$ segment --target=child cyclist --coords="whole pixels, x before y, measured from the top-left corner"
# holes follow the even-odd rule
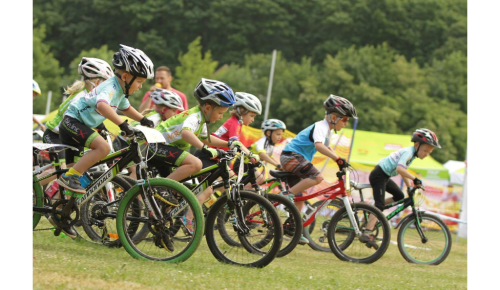
[[[415,145],[406,147],[392,153],[388,156],[380,160],[378,164],[369,175],[369,181],[373,190],[373,196],[375,201],[375,205],[379,210],[384,211],[384,205],[404,199],[404,193],[394,181],[390,178],[400,174],[409,191],[411,190],[411,181],[413,181],[413,187],[422,187],[422,181],[418,178],[409,173],[407,169],[416,157],[423,159],[430,155],[435,147],[441,148],[436,135],[433,131],[423,128],[419,128],[413,134],[411,140]],[[375,238],[372,232],[376,220],[375,216],[371,215],[365,231],[359,240],[366,243],[368,247],[372,246],[376,248]],[[385,193],[386,191],[393,196],[385,199]]]
[[[272,156],[275,144],[279,143],[282,139],[283,134],[286,129],[286,125],[281,121],[277,119],[268,119],[262,123],[261,129],[264,135],[263,137],[254,143],[248,148],[253,154],[258,155],[260,159],[276,167],[279,171],[281,168],[280,162],[275,160]],[[237,171],[239,167],[240,159],[237,159],[234,163],[233,170]],[[259,175],[257,178],[257,183],[261,185],[264,180],[264,175]],[[247,171],[247,167],[245,164],[244,170]]]
[[[290,180],[290,191],[281,193],[293,197],[293,195],[301,196],[303,191],[322,182],[323,178],[320,172],[314,166],[311,162],[315,153],[318,151],[322,154],[336,161],[340,169],[347,165],[346,160],[338,156],[330,146],[332,134],[332,129],[336,132],[346,126],[349,118],[357,119],[356,109],[351,102],[344,98],[334,95],[330,95],[323,104],[325,111],[325,118],[311,125],[303,130],[286,145],[283,150],[280,159],[282,170],[293,174],[298,178]],[[295,202],[297,208],[301,211],[305,202]],[[308,241],[303,235],[298,243],[307,245]]]
[[[172,91],[158,88],[152,92],[150,96],[154,104],[153,109],[147,109],[141,113],[153,122],[154,127],[158,126],[160,122],[167,120],[175,115],[176,115],[177,110],[184,111],[183,106],[182,100],[178,94]],[[116,151],[129,146],[128,142],[120,135],[118,135],[113,142],[113,146]],[[136,176],[135,166],[132,166],[127,169],[131,172],[130,177],[136,180],[137,174]],[[139,123],[134,122],[130,125],[134,126]]]
[[[105,139],[92,129],[97,127],[106,119],[110,120],[129,136],[133,135],[133,131],[129,124],[116,113],[114,109],[119,109],[128,117],[137,121],[146,126],[153,127],[153,122],[136,111],[129,103],[128,96],[141,88],[146,79],[153,79],[153,63],[141,50],[123,45],[113,56],[114,76],[102,83],[88,94],[72,101],[65,113],[60,130],[61,141],[65,144],[80,147],[87,147],[93,150],[86,154],[71,168],[57,180],[59,185],[73,192],[84,194],[85,190],[80,185],[79,176],[94,164],[109,153],[110,148]]]
[[[202,170],[202,161],[187,151],[192,146],[198,149],[206,156],[213,159],[221,157],[223,150],[211,148],[207,145],[218,147],[228,147],[232,149],[239,144],[235,142],[223,140],[215,136],[210,136],[208,124],[222,119],[224,113],[236,102],[234,94],[231,88],[226,84],[219,81],[202,78],[194,90],[194,95],[197,100],[199,105],[181,113],[159,124],[156,129],[163,133],[168,145],[159,144],[156,150],[150,147],[149,150],[155,154],[152,158],[152,165],[159,167],[167,165],[179,167],[166,177],[178,181]],[[188,212],[183,219],[183,221],[190,233],[193,229],[192,220],[192,212]],[[203,202],[208,198],[201,193],[198,197],[199,203]]]
[[[59,128],[65,112],[73,99],[77,99],[88,93],[102,82],[112,77],[113,73],[111,67],[106,61],[96,58],[83,57],[78,66],[78,73],[81,77],[81,80],[77,80],[65,90],[64,94],[69,95],[66,99],[59,107],[56,116],[51,120],[46,123],[47,130],[45,130],[43,137],[43,142],[50,144],[61,144],[59,133]],[[62,164],[62,168],[66,168],[65,151],[61,151],[58,155]],[[74,160],[69,160],[68,165],[72,164]]]

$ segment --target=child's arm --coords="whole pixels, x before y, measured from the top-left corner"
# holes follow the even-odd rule
[[[399,165],[398,165],[396,169],[396,171],[403,179],[403,180],[407,187],[411,187],[412,186],[410,182],[411,179],[412,181],[416,178],[410,174],[405,168]]]
[[[138,112],[135,108],[131,107],[130,107],[126,110],[124,110],[122,111],[124,115],[132,119],[137,121],[141,121],[144,117],[143,115]]]
[[[280,165],[280,163],[275,161],[275,160],[266,153],[264,152],[260,152],[259,155],[260,159],[265,161],[275,166],[275,167],[279,167]]]
[[[183,139],[194,147],[200,150],[203,148],[204,144],[193,132],[189,130],[183,129],[181,132],[181,138]]]
[[[96,107],[100,114],[108,119],[117,125],[121,125],[124,121],[122,119],[115,111],[110,105],[105,102],[98,102],[96,106]]]
[[[335,153],[332,148],[329,147],[325,145],[321,142],[316,142],[315,145],[316,150],[322,154],[335,160],[339,159],[339,158]]]
[[[217,147],[229,147],[228,145],[228,141],[223,140],[214,136],[215,135],[212,135],[210,136],[211,142],[208,141],[208,139],[204,139],[202,142],[207,145],[209,145]],[[250,154],[250,151],[240,142],[236,140],[232,142],[238,142],[242,145],[240,145],[240,149],[248,155]]]

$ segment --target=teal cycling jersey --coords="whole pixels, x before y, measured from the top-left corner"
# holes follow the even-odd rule
[[[87,94],[78,97],[78,99],[74,99],[69,106],[65,114],[78,120],[90,128],[94,128],[101,124],[106,118],[98,112],[97,105],[99,102],[103,102],[111,106],[113,109],[126,110],[130,108],[130,104],[121,87],[115,75],[114,77],[110,78],[102,83]]]
[[[59,106],[56,116],[51,120],[46,123],[46,128],[58,134],[59,132],[59,127],[63,118],[64,114],[68,108],[71,103],[72,100],[77,98],[89,92],[86,90],[88,89],[84,88],[83,89],[76,92],[67,97],[65,101]]]
[[[379,165],[381,168],[387,175],[392,177],[398,175],[396,169],[398,166],[407,169],[415,158],[415,154],[416,150],[413,146],[409,147],[406,147],[392,153],[388,156],[384,158],[379,161]]]

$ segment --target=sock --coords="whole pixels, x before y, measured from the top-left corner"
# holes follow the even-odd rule
[[[80,176],[82,175],[81,173],[77,171],[76,171],[73,167],[69,169],[68,172],[65,173],[65,176],[69,176],[74,175]]]

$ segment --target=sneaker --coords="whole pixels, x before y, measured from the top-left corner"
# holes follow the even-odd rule
[[[193,221],[188,219],[184,216],[182,217],[182,221],[186,229],[188,230],[189,234],[193,235],[194,232]]]
[[[78,175],[73,175],[67,176],[64,174],[59,178],[57,179],[57,183],[61,186],[68,190],[76,193],[85,194],[85,189],[81,187],[80,180]]]
[[[67,228],[61,228],[62,232],[63,232],[69,237],[73,239],[75,239],[77,236],[77,232],[76,234],[75,230],[71,227]],[[52,218],[54,217],[50,216],[49,215],[48,220],[55,228],[60,228]]]
[[[298,243],[298,244],[303,245],[309,244],[309,240],[303,235],[302,235]]]
[[[368,248],[374,247],[373,248],[376,250],[378,250],[379,246],[377,245],[375,236],[372,234],[367,234],[366,232],[364,233],[363,233],[359,239],[362,243],[365,243]]]
[[[294,194],[289,191],[286,190],[279,193],[279,194],[288,198],[290,201],[294,202]]]

